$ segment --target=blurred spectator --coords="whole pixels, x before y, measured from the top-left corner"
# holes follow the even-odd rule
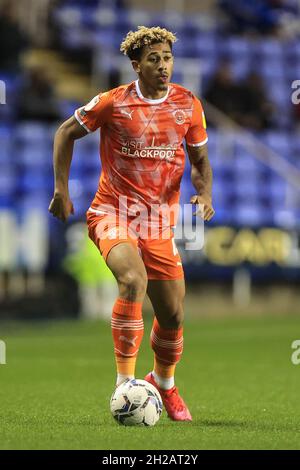
[[[224,62],[217,71],[205,96],[206,100],[225,113],[227,117],[232,119],[242,126],[258,131],[273,127],[274,106],[268,100],[265,93],[263,83],[261,77],[257,74],[253,72],[248,75],[244,82],[240,83],[236,83],[233,79],[229,63]]]
[[[229,62],[222,62],[217,71],[215,75],[212,79],[208,89],[205,95],[205,99],[220,110],[224,112],[229,118],[236,120],[240,117],[240,108],[239,97],[240,91],[238,86],[234,82]]]
[[[300,132],[300,103],[295,105],[294,106],[294,115],[296,130],[298,132]]]
[[[296,18],[299,14],[299,5],[297,0],[241,0],[237,1],[229,0],[219,0],[219,6],[229,20],[227,28],[228,32],[232,33],[257,32],[261,34],[279,34],[287,16],[291,19]]]
[[[239,123],[243,126],[256,130],[264,130],[273,127],[273,118],[275,111],[274,105],[267,100],[262,79],[257,73],[251,72],[239,88],[239,98],[240,110]]]
[[[52,83],[44,68],[40,66],[35,66],[30,69],[23,86],[20,90],[19,97],[17,104],[16,114],[17,119],[22,120],[37,120],[47,122],[52,122],[60,120],[60,113],[58,101],[56,97]]]
[[[29,43],[27,36],[20,28],[17,21],[17,15],[14,3],[9,1],[6,1],[0,5],[0,45],[1,43],[0,52],[0,67],[1,71],[9,72],[13,73],[18,72],[20,55],[27,47]]]

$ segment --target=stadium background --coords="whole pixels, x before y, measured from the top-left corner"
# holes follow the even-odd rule
[[[243,344],[250,346],[245,362],[252,358],[254,367],[260,368],[264,347],[268,351],[270,376],[275,356],[283,392],[290,368],[291,342],[299,337],[300,223],[300,105],[296,103],[298,84],[293,81],[300,79],[300,8],[297,0],[251,1],[209,0],[198,2],[189,1],[22,0],[0,2],[0,77],[1,81],[0,138],[0,338],[6,340],[7,352],[18,371],[23,369],[22,357],[28,358],[25,369],[31,375],[30,361],[43,353],[38,336],[47,343],[49,357],[67,365],[73,348],[85,348],[87,356],[82,361],[92,361],[95,376],[104,368],[108,377],[113,377],[109,327],[102,322],[108,318],[116,291],[114,281],[87,236],[85,214],[96,189],[100,171],[98,132],[76,142],[70,177],[70,191],[76,213],[66,225],[54,220],[47,212],[53,189],[52,150],[54,132],[60,123],[100,91],[134,79],[129,60],[119,52],[120,42],[128,31],[140,25],[160,25],[177,33],[179,41],[174,45],[175,67],[173,79],[196,93],[202,100],[208,123],[209,155],[214,174],[213,199],[216,216],[206,225],[204,250],[184,251],[184,241],[177,241],[184,263],[187,282],[186,317],[192,345],[193,324],[205,336],[194,339],[194,348],[208,360],[215,346],[227,338],[227,366],[241,352],[237,346]],[[182,203],[188,202],[193,192],[187,163],[182,183]],[[34,441],[3,441],[6,446],[41,446],[37,435]],[[106,362],[93,363],[94,355],[106,355]],[[151,308],[146,300],[144,316],[150,318]],[[59,342],[65,331],[69,350]],[[48,323],[32,323],[33,320],[54,320],[48,330]],[[102,393],[110,393],[112,384],[109,380]],[[34,363],[36,372],[43,369],[43,365]],[[294,385],[299,384],[299,378],[293,375]],[[187,338],[187,355],[192,352]],[[72,331],[79,342],[72,343]],[[275,393],[271,380],[270,393]],[[7,381],[8,389],[15,381]],[[8,358],[5,372],[9,374]]]

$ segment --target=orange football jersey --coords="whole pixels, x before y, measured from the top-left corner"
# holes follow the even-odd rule
[[[183,144],[184,138],[189,146],[203,146],[207,141],[207,137],[204,113],[200,101],[189,91],[183,87],[173,83],[169,84],[168,91],[162,99],[148,99],[143,96],[137,80],[129,84],[121,86],[96,96],[87,105],[76,110],[75,114],[76,120],[90,133],[100,128],[100,152],[102,167],[102,171],[97,192],[91,206],[92,211],[105,211],[108,204],[118,209],[120,205],[120,196],[127,198],[127,206],[136,207],[140,205],[149,209],[154,205],[178,203],[179,199],[180,184],[185,165],[185,154]]]

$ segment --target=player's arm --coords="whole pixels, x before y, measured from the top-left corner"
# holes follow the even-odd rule
[[[49,207],[49,212],[62,221],[66,221],[70,215],[74,213],[73,205],[69,195],[68,182],[70,169],[73,153],[74,141],[86,135],[87,131],[79,124],[75,117],[71,117],[60,126],[56,132],[54,140],[54,145],[53,162],[55,186],[54,189],[54,194]]]
[[[215,212],[212,206],[212,169],[208,157],[207,145],[205,144],[201,146],[187,146],[187,150],[191,166],[191,181],[197,192],[198,193],[191,198],[190,202],[199,206],[195,214],[200,214],[203,219],[209,221],[213,216]]]

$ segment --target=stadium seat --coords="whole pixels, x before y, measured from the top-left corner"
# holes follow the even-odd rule
[[[196,50],[199,57],[212,57],[216,58],[218,56],[217,41],[216,37],[210,34],[199,34],[197,37],[194,45]]]
[[[266,133],[265,134],[264,139],[263,139],[266,145],[268,145],[271,149],[282,157],[288,159],[291,149],[290,143],[290,139],[289,135],[283,132],[279,132],[271,131]]]
[[[234,218],[237,225],[249,226],[250,227],[263,226],[270,223],[272,218],[271,214],[262,207],[255,204],[247,203],[245,202],[237,204],[234,210]]]
[[[0,126],[0,164],[3,164],[11,162],[12,142],[12,129],[8,127],[2,126]]]
[[[44,145],[38,141],[34,144],[33,142],[31,145],[27,144],[23,146],[19,145],[15,147],[14,152],[13,161],[19,166],[29,168],[40,168],[41,171],[46,170],[52,167],[52,147],[46,144]]]
[[[284,55],[284,48],[282,43],[280,40],[271,38],[264,38],[264,39],[258,42],[257,45],[257,50],[259,54],[262,58],[264,60],[266,60],[271,57],[273,59],[280,60]]]
[[[229,39],[222,41],[221,40],[220,47],[223,55],[231,56],[235,56],[241,58],[248,56],[248,58],[251,52],[251,48],[249,40],[243,38],[237,37],[230,37]]]
[[[49,138],[48,131],[48,126],[39,122],[25,122],[18,125],[15,132],[15,137],[18,143],[23,144],[27,143],[31,145],[31,144],[35,144],[40,142],[43,146]]]
[[[252,68],[251,62],[250,62],[248,58],[242,59],[244,58],[236,58],[230,61],[232,73],[234,80],[239,80],[243,79],[248,75]]]
[[[0,163],[0,195],[3,196],[7,195],[8,196],[12,196],[14,193],[16,189],[17,185],[17,176],[14,167],[8,163]]]
[[[290,84],[285,80],[281,80],[278,79],[274,80],[268,80],[267,86],[265,87],[268,98],[278,106],[278,108],[283,108],[285,109],[291,107],[291,93]]]
[[[261,62],[259,66],[259,72],[265,80],[273,80],[284,79],[286,75],[286,71],[285,64],[282,62],[272,58],[270,59],[261,61]]]
[[[234,191],[237,199],[242,202],[254,202],[258,203],[260,195],[260,186],[257,181],[253,173],[244,174],[244,178],[238,177],[234,184]]]

